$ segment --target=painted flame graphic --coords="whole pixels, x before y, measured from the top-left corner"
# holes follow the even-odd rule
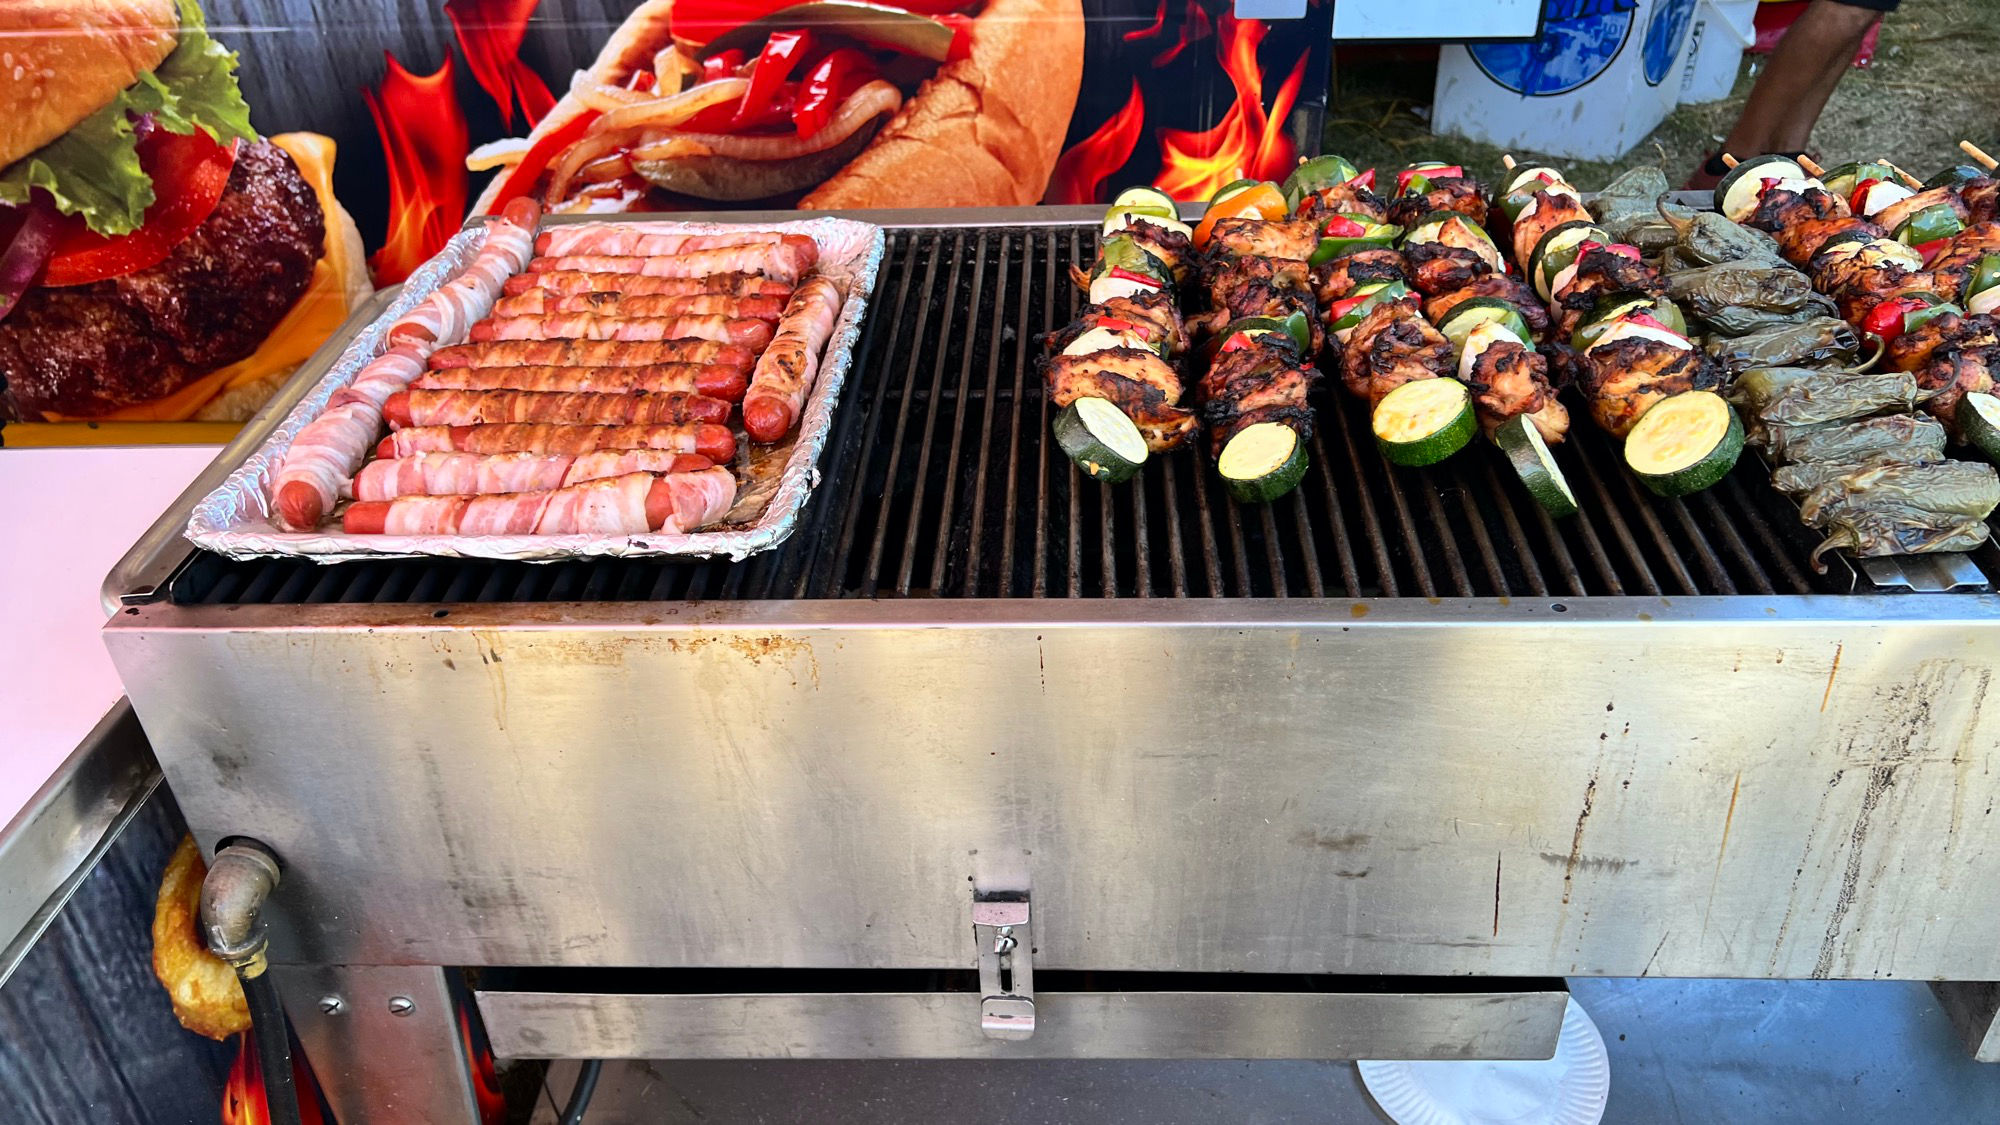
[[[1261,21],[1237,19],[1227,12],[1220,17],[1217,56],[1235,91],[1236,101],[1213,128],[1197,132],[1167,128],[1160,129],[1161,168],[1154,184],[1178,199],[1205,200],[1224,184],[1239,178],[1281,179],[1296,162],[1296,148],[1282,127],[1297,99],[1307,60],[1302,56],[1274,95],[1268,111],[1263,104],[1263,79],[1257,63],[1257,50],[1268,30]]]
[[[273,1119],[266,1099],[260,1064],[251,1029],[238,1036],[238,1051],[224,1084],[220,1109],[220,1125],[270,1125]],[[294,1083],[299,1095],[302,1125],[325,1125],[326,1119],[322,1114],[317,1084],[302,1055],[295,1051],[293,1057]]]
[[[527,26],[541,0],[445,0],[444,9],[475,81],[494,99],[507,129],[513,130],[515,105],[519,106],[527,125],[532,127],[555,106],[556,99],[538,74],[519,57]]]
[[[1098,201],[1105,180],[1127,163],[1137,146],[1145,116],[1142,91],[1135,78],[1126,104],[1096,130],[1061,155],[1052,173],[1047,198],[1050,203],[1089,203]]]
[[[383,246],[370,259],[371,271],[380,286],[400,281],[441,249],[462,224],[468,204],[467,173],[463,164],[469,150],[469,129],[454,94],[455,64],[448,54],[436,73],[419,76],[409,71],[392,55],[385,54],[388,66],[380,87],[363,93],[385,152],[389,182],[389,231]]]

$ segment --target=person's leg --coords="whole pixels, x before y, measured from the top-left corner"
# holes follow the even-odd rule
[[[1834,0],[1814,0],[1782,37],[1748,98],[1742,116],[1725,141],[1724,150],[1741,156],[1804,150],[1809,143],[1811,130],[1866,34],[1883,15],[1882,6],[1866,6]]]
[[[1782,37],[1749,95],[1743,111],[1720,151],[1743,157],[1773,152],[1800,152],[1808,148],[1812,128],[1869,29],[1900,0],[1814,0]],[[1712,187],[1725,172],[1718,152],[1694,173],[1685,186],[1693,188]]]

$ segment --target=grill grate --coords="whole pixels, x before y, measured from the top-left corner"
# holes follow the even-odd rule
[[[1430,470],[1396,469],[1375,454],[1363,410],[1328,380],[1319,397],[1320,429],[1311,442],[1312,469],[1301,489],[1271,506],[1239,507],[1225,495],[1205,452],[1157,459],[1131,486],[1106,487],[1083,478],[1048,438],[1051,412],[1034,365],[1038,334],[1069,321],[1081,302],[1066,270],[1094,249],[1091,227],[892,230],[881,281],[822,463],[824,480],[786,544],[742,563],[607,559],[541,564],[447,560],[384,560],[325,565],[295,560],[234,561],[197,551],[172,581],[179,603],[275,604],[954,597],[1504,597],[1841,593],[1871,585],[1840,560],[1823,576],[1806,565],[1814,539],[1752,458],[1716,488],[1682,501],[1652,498],[1622,468],[1611,442],[1582,420],[1556,454],[1579,493],[1582,513],[1559,524],[1540,513],[1493,450],[1478,448]],[[1989,583],[2000,570],[2000,550],[1990,545],[1971,557]]]

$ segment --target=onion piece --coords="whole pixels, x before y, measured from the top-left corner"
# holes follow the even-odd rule
[[[690,133],[670,135],[632,149],[631,158],[636,162],[670,160],[678,157],[717,156],[748,160],[784,160],[812,154],[838,145],[877,116],[894,112],[902,105],[902,95],[895,85],[876,79],[861,86],[843,102],[829,123],[809,138],[800,139],[794,134],[747,136]]]
[[[700,73],[701,67],[680,49],[678,45],[671,42],[654,55],[653,68],[655,79],[654,94],[659,97],[668,97],[680,92],[688,78]]]
[[[629,144],[639,130],[671,128],[712,106],[739,99],[748,88],[748,79],[732,78],[702,84],[665,98],[648,98],[641,104],[625,106],[604,114],[592,123],[585,136],[568,150],[552,169],[545,202],[551,205],[565,199],[572,180],[578,170]]]
[[[592,78],[586,70],[576,70],[573,75],[569,92],[580,102],[588,108],[602,113],[609,113],[618,109],[655,100],[654,95],[648,92],[636,91],[604,83]]]
[[[470,171],[477,172],[516,165],[524,158],[532,146],[527,137],[515,138],[502,138],[479,146],[466,155],[465,166]]]
[[[4,319],[43,273],[54,248],[60,217],[44,196],[33,194],[21,210],[21,223],[0,255],[0,320]]]

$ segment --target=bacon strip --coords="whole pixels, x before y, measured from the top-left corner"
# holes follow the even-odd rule
[[[547,392],[577,392],[596,393],[671,392],[696,393],[733,402],[741,400],[747,385],[746,373],[737,367],[688,363],[673,363],[624,367],[519,366],[515,367],[465,367],[426,372],[410,386],[419,389],[487,390],[502,389]]]
[[[616,315],[637,318],[710,315],[777,321],[785,310],[786,298],[774,295],[739,295],[718,293],[628,295],[617,291],[600,291],[563,295],[544,289],[530,289],[518,295],[500,299],[491,312],[496,319],[583,313],[601,316]]]
[[[465,344],[441,348],[431,354],[428,365],[435,370],[468,367],[519,366],[633,366],[672,363],[693,363],[732,366],[748,372],[755,363],[756,353],[746,346],[707,340],[683,339],[658,341],[514,340]]]
[[[742,404],[745,429],[753,439],[763,442],[779,441],[795,426],[818,371],[820,355],[832,333],[844,297],[839,286],[826,277],[815,277],[798,290],[787,308],[775,339],[759,360]]]
[[[720,273],[696,277],[673,277],[647,276],[629,273],[604,273],[564,270],[547,272],[521,273],[507,279],[503,287],[504,294],[511,297],[539,289],[563,296],[596,292],[617,292],[626,295],[678,295],[711,294],[788,297],[793,289],[790,284],[746,272]]]
[[[357,500],[376,501],[411,495],[489,494],[551,490],[592,480],[641,472],[696,472],[713,467],[712,461],[700,455],[656,450],[610,450],[579,455],[517,452],[491,455],[456,452],[422,452],[408,458],[372,461],[355,476],[351,493]]]
[[[719,248],[778,244],[790,236],[771,231],[735,230],[704,234],[662,231],[643,224],[618,224],[587,223],[557,226],[541,234],[534,249],[541,255],[613,255],[624,256],[669,255]]]
[[[423,452],[452,451],[486,454],[517,452],[582,455],[602,450],[655,450],[703,455],[720,464],[734,459],[737,437],[725,426],[706,423],[692,423],[603,426],[544,423],[497,424],[412,427],[395,431],[383,439],[377,448],[378,457],[390,459],[407,458]]]
[[[391,500],[355,502],[344,513],[343,530],[356,534],[446,535],[537,534],[641,534],[656,530],[671,533],[691,531],[720,519],[734,502],[736,482],[727,469],[712,468],[696,472],[664,474],[641,472],[593,480],[550,491],[464,496],[401,496]]]
[[[533,273],[575,270],[587,272],[666,277],[701,277],[717,273],[752,272],[793,285],[817,263],[818,249],[811,239],[800,236],[789,236],[777,245],[728,247],[664,256],[576,254],[534,258],[526,267]]]
[[[392,429],[415,426],[550,422],[576,424],[613,425],[702,422],[721,424],[729,417],[731,403],[688,393],[632,394],[552,393],[505,390],[477,391],[420,389],[397,393],[383,404],[382,415]]]
[[[768,321],[712,315],[637,318],[617,315],[601,316],[586,313],[487,319],[472,326],[469,339],[474,342],[559,339],[646,342],[694,339],[735,343],[759,351],[771,341],[772,327]]]

